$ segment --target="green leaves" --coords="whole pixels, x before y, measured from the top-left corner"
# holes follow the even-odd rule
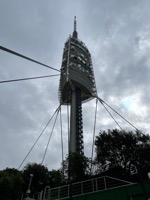
[[[61,171],[63,175],[63,179],[66,181],[67,181],[71,178],[72,181],[80,181],[84,179],[89,175],[90,171],[90,162],[88,158],[82,155],[76,154],[77,153],[72,153],[66,158],[67,159],[63,161]]]
[[[30,178],[30,174],[34,174],[33,175],[32,181],[31,188],[32,193],[34,193],[38,192],[43,189],[47,184],[48,186],[48,176],[49,178],[48,173],[49,173],[47,167],[46,167],[43,165],[35,163],[31,163],[27,164],[23,170],[23,177],[25,181],[25,185],[24,189],[27,190]]]
[[[23,177],[21,172],[16,169],[7,168],[4,170],[0,171],[0,199],[10,200],[13,199],[17,199],[17,198],[21,192],[22,191],[22,187],[24,183]]]
[[[97,136],[95,141],[96,151],[96,155],[95,159],[99,167],[98,172],[103,172],[107,170],[109,170],[116,167],[120,167],[128,173],[131,174],[133,173],[136,166],[133,167],[134,160],[135,161],[137,161],[141,169],[146,169],[146,171],[150,170],[150,157],[147,155],[150,155],[150,136],[139,132],[133,133],[135,132],[129,131],[122,131],[115,129],[107,132],[105,131],[100,131],[99,136]]]

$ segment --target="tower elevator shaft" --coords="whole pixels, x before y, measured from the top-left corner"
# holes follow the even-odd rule
[[[71,92],[71,110],[70,127],[70,138],[69,147],[69,151],[73,153],[77,153],[83,155],[83,129],[82,112],[82,106],[81,93],[81,89],[77,87],[75,87]]]

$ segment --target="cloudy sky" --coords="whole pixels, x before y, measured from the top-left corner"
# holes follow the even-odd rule
[[[144,0],[56,0],[0,0],[0,45],[13,50],[58,69],[60,70],[64,43],[73,29],[73,18],[77,15],[77,28],[80,39],[84,42],[91,52],[98,94],[98,96],[106,102],[131,122],[139,129],[145,133],[149,133],[150,119],[150,30],[150,0]],[[13,167],[18,168],[22,161],[50,118],[59,105],[58,96],[59,76],[49,78],[9,83],[0,84],[0,170],[9,167]],[[7,53],[1,50],[0,53],[0,81],[4,80],[46,75],[58,74],[57,72],[39,65]],[[44,162],[49,169],[60,167],[61,159],[61,143],[59,118],[58,117]],[[83,105],[85,151],[85,155],[91,157],[92,140],[95,108],[95,100]],[[52,122],[44,133],[31,153],[22,166],[22,168],[29,162],[41,162],[53,124]],[[114,122],[102,106],[98,104],[96,136],[100,130],[105,130],[114,128],[118,128]],[[62,106],[63,120],[63,129],[64,155],[67,155],[67,108]],[[127,129],[134,130],[132,127],[112,112],[122,128]]]

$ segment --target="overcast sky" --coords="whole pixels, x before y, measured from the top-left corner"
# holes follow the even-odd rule
[[[68,37],[73,32],[73,22],[74,16],[77,16],[77,29],[79,37],[86,45],[91,53],[98,95],[102,99],[106,102],[132,123],[139,129],[145,133],[149,133],[150,119],[150,12],[150,0],[45,0],[0,0],[0,45],[13,50],[58,69],[60,69],[64,44]],[[11,83],[0,84],[0,170],[9,167],[13,167],[18,168],[20,164],[48,121],[59,105],[58,97],[59,77],[56,77]],[[59,74],[52,70],[15,56],[2,51],[0,51],[0,81],[5,80],[36,76]],[[49,169],[58,169],[61,164],[61,143],[59,119],[58,117],[44,162]],[[85,151],[85,155],[90,157],[91,153],[94,121],[95,105],[95,100],[83,105]],[[53,124],[51,123],[23,165],[21,169],[29,162],[41,162]],[[102,130],[118,128],[114,122],[102,106],[98,104],[96,135]],[[67,109],[64,105],[62,108],[63,118],[63,127],[64,157],[67,153],[68,138],[67,125]],[[131,126],[111,112],[118,121],[123,129],[134,130]]]

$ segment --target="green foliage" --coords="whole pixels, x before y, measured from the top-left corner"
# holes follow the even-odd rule
[[[139,132],[125,131],[120,131],[115,129],[107,132],[105,131],[101,131],[95,140],[95,144],[96,156],[94,162],[98,167],[97,173],[103,175],[107,175],[114,176],[117,174],[119,177],[124,179],[124,177],[130,176],[138,171],[143,175],[150,171],[150,136],[143,134]],[[17,199],[19,194],[24,193],[25,195],[29,185],[30,178],[30,174],[34,174],[33,175],[31,186],[31,193],[34,194],[44,189],[45,186],[56,187],[67,183],[71,180],[73,182],[85,180],[91,176],[90,172],[91,166],[91,161],[85,156],[73,153],[66,157],[66,158],[62,163],[61,170],[54,170],[48,171],[48,168],[43,165],[34,163],[30,163],[25,166],[22,172],[15,169],[6,168],[5,170],[0,171],[0,199],[8,200]]]
[[[66,160],[63,161],[61,171],[63,178],[64,181],[68,182],[69,180],[69,175],[73,182],[74,181],[80,181],[84,179],[89,176],[90,170],[90,162],[88,158],[82,155],[76,154],[77,153],[73,153],[69,155],[66,159]]]
[[[30,174],[33,174],[32,182],[31,187],[31,191],[32,193],[36,193],[40,191],[47,185],[48,185],[48,171],[47,167],[46,167],[43,165],[35,163],[30,163],[28,164],[27,164],[23,170],[23,176],[25,181],[25,185],[24,189],[25,193],[27,191],[30,179]]]
[[[85,178],[86,178],[89,173],[89,160],[84,156],[83,156],[76,154],[72,154],[64,160],[62,164],[62,168],[59,170],[54,170],[48,171],[47,167],[43,165],[35,163],[28,163],[21,172],[16,169],[12,169],[8,168],[2,171],[0,171],[0,199],[9,200],[20,198],[22,193],[26,196],[26,194],[29,184],[31,176],[29,175],[33,174],[30,190],[31,190],[31,194],[34,194],[42,190],[47,186],[53,187],[57,187],[68,182],[68,176],[69,172],[73,180],[71,181],[79,181]]]
[[[17,199],[19,194],[22,192],[22,187],[24,183],[23,177],[21,172],[16,169],[12,168],[7,168],[4,170],[0,171],[0,199],[10,200],[15,199]]]
[[[62,175],[60,170],[53,170],[49,172],[49,184],[51,188],[56,187],[57,187],[63,184]]]
[[[150,171],[150,136],[148,135],[143,134],[139,132],[134,133],[131,131],[120,131],[116,129],[111,131],[109,130],[108,132],[102,131],[98,134],[100,135],[96,137],[95,143],[96,149],[96,156],[95,160],[98,165],[98,172],[103,172],[109,170],[113,168],[120,167],[127,173],[131,175],[137,171],[137,164],[140,169],[145,171],[146,172]]]

